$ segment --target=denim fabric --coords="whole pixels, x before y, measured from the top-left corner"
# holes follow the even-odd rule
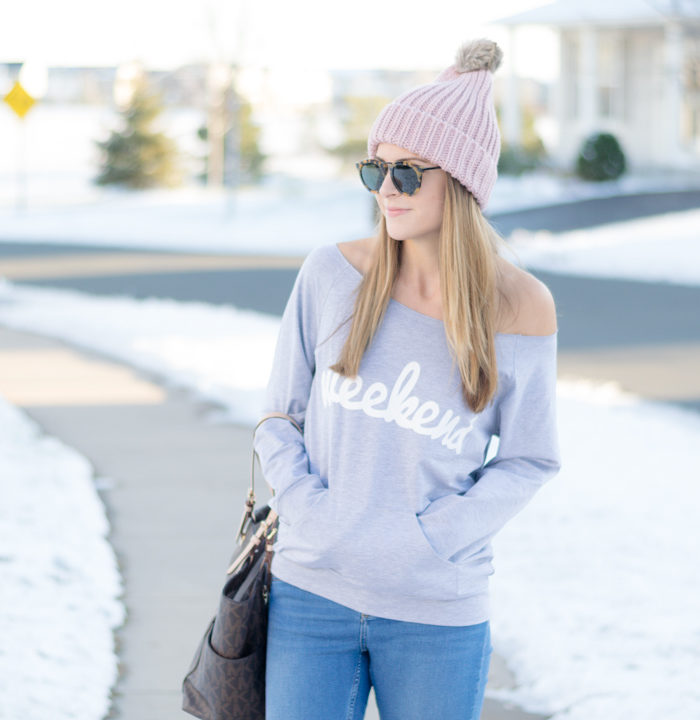
[[[362,614],[273,577],[269,608],[266,690],[266,720],[363,720],[370,689],[373,685],[382,720],[425,720],[429,718],[449,718],[453,720],[479,720],[492,650],[489,621],[465,626],[448,626],[406,622]]]

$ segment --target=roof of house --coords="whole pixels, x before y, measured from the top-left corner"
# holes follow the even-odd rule
[[[700,21],[700,3],[696,0],[613,0],[556,0],[556,1],[527,11],[495,20],[492,24],[507,25],[524,25],[575,26],[587,24],[611,26],[660,25],[673,17],[685,19],[693,18]]]

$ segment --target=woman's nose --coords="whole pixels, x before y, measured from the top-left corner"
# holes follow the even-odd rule
[[[388,170],[380,187],[378,193],[384,197],[388,197],[393,195],[400,194],[393,182],[391,178],[391,174]]]

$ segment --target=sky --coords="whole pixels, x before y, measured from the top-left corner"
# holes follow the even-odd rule
[[[263,0],[105,0],[99,3],[92,0],[27,0],[5,4],[0,23],[0,62],[30,62],[48,65],[113,65],[137,58],[153,69],[171,69],[187,62],[218,59],[258,66],[279,66],[315,69],[440,69],[450,63],[457,47],[466,40],[482,36],[489,36],[504,46],[508,40],[504,28],[488,27],[487,22],[544,4],[548,0],[493,0],[488,3],[457,3],[452,0],[440,0],[381,3],[373,0],[333,3],[323,0]],[[540,40],[527,43],[528,50],[519,56],[519,73],[544,79],[552,74],[553,41],[547,32]],[[508,68],[507,52],[503,68]]]

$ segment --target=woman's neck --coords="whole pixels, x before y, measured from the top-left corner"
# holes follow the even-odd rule
[[[425,242],[410,240],[403,240],[401,246],[400,265],[395,285],[396,290],[404,296],[409,295],[415,295],[416,299],[428,301],[440,298],[440,281],[438,248],[436,242]]]

